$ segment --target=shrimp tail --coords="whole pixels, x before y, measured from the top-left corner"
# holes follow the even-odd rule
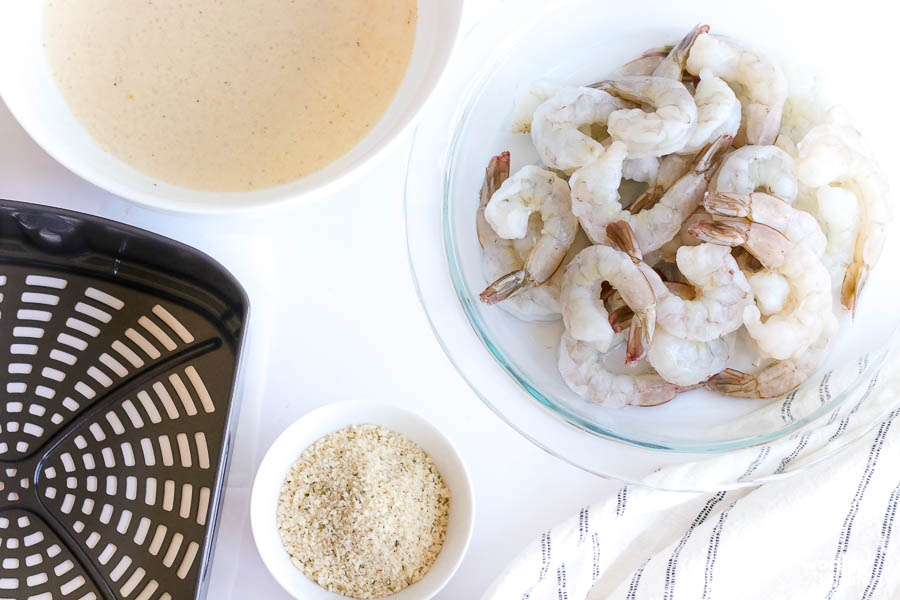
[[[688,232],[702,241],[731,247],[742,246],[763,265],[770,268],[779,264],[784,258],[783,245],[789,241],[780,231],[767,225],[740,219],[730,219],[717,221],[700,221],[688,227]]]
[[[633,319],[634,313],[630,307],[626,306],[622,306],[610,312],[608,316],[609,323],[614,332],[618,333],[630,327]]]
[[[689,55],[691,49],[699,36],[710,31],[710,26],[706,24],[696,24],[692,30],[674,46],[669,54],[675,61],[678,66],[683,70]]]
[[[606,229],[607,236],[612,247],[628,254],[635,264],[642,262],[642,253],[633,230],[627,221],[621,220],[607,224]]]
[[[626,208],[631,214],[637,214],[655,205],[666,191],[659,186],[654,185],[649,187]]]
[[[732,396],[751,398],[760,398],[757,378],[753,375],[744,372],[729,368],[724,370],[717,374],[712,376],[705,384],[706,388],[712,391]]]
[[[488,199],[500,186],[509,176],[510,168],[510,151],[504,151],[497,155],[491,158],[486,171],[485,184],[483,188],[482,197],[484,196],[484,191],[488,191]]]
[[[706,174],[708,179],[719,165],[724,156],[725,152],[731,145],[733,141],[733,136],[727,134],[723,134],[708,144],[697,153],[692,170],[697,173]]]
[[[848,267],[845,273],[842,283],[840,296],[842,305],[854,315],[857,301],[860,293],[867,279],[869,269],[867,265],[861,262],[853,261]]]
[[[750,210],[751,196],[748,194],[726,193],[720,192],[711,192],[707,191],[704,196],[703,202],[703,206],[710,214],[729,217],[744,218],[751,218],[751,208]]]
[[[688,232],[699,240],[705,242],[734,247],[743,245],[748,241],[750,230],[750,223],[743,221],[708,221],[704,220],[693,224],[688,227]]]
[[[645,357],[653,338],[655,328],[656,316],[656,312],[654,308],[646,311],[636,312],[633,317],[629,328],[629,332],[626,344],[626,351],[625,364],[629,366],[634,365]]]
[[[491,158],[485,171],[485,178],[480,193],[480,201],[476,219],[477,236],[482,249],[486,246],[493,235],[493,230],[484,217],[484,212],[492,196],[509,176],[510,168],[510,151],[505,151]]]
[[[526,289],[532,285],[532,279],[527,271],[523,269],[519,269],[503,276],[499,278],[488,286],[480,295],[481,301],[489,305],[493,305],[510,297],[521,290]]]
[[[648,49],[642,53],[641,57],[658,56],[666,56],[674,49],[675,45],[673,44],[670,44],[662,46]]]
[[[635,396],[629,404],[629,406],[647,407],[658,406],[667,403],[676,397],[682,390],[674,386],[668,385],[662,390],[658,391],[654,390],[655,393],[649,394],[640,394]]]

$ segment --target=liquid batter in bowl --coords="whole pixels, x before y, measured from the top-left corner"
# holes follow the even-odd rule
[[[214,192],[248,191],[289,183],[329,164],[347,152],[369,132],[389,106],[404,77],[415,42],[417,0],[159,0],[132,2],[117,0],[45,0],[44,43],[52,71],[72,111],[100,147],[145,173],[172,184]]]

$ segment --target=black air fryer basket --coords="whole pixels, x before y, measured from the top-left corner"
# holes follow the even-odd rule
[[[144,231],[85,214],[0,200],[0,358],[0,518],[0,600],[184,600],[204,597],[238,402],[232,399],[249,304],[243,289],[224,268],[195,249]]]

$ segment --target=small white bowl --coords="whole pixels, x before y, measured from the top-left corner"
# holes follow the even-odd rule
[[[52,75],[43,45],[43,0],[30,0],[23,2],[0,2],[0,58],[0,95],[12,114],[35,141],[51,156],[80,177],[117,195],[141,204],[171,211],[201,213],[218,213],[257,208],[294,199],[308,200],[325,196],[351,181],[368,164],[384,153],[394,141],[414,123],[441,77],[456,42],[462,15],[463,0],[419,0],[416,39],[407,73],[391,105],[370,133],[345,155],[319,171],[282,186],[246,192],[218,193],[195,190],[169,184],[145,174],[99,148],[71,112]]]
[[[253,485],[250,507],[252,532],[256,545],[266,567],[282,587],[297,600],[338,600],[345,597],[326,590],[309,579],[293,565],[277,531],[276,514],[280,491],[289,468],[307,447],[325,435],[354,424],[374,424],[402,434],[420,446],[434,461],[451,493],[448,529],[443,547],[435,562],[422,580],[387,598],[394,600],[428,600],[443,588],[458,568],[467,550],[474,526],[475,506],[471,482],[466,468],[456,448],[438,429],[416,414],[393,406],[353,401],[347,401],[324,406],[305,415],[286,429],[274,442],[263,459]]]

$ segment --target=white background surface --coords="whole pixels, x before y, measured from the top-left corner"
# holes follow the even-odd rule
[[[370,399],[412,408],[442,428],[458,447],[469,467],[477,498],[476,530],[468,555],[453,580],[437,599],[478,598],[506,562],[539,532],[618,488],[544,453],[519,436],[480,402],[448,362],[433,336],[414,291],[406,259],[402,215],[403,178],[411,136],[400,138],[385,160],[335,197],[310,205],[301,204],[229,217],[198,217],[152,212],[106,193],[72,175],[35,145],[0,103],[0,197],[83,211],[137,226],[186,242],[218,259],[239,278],[251,298],[251,340],[246,360],[241,421],[209,591],[209,599],[288,598],[263,567],[250,536],[246,502],[254,468],[271,442],[290,423],[315,407],[343,399]]]
[[[382,162],[334,197],[310,205],[296,204],[227,217],[197,217],[160,213],[137,207],[84,182],[61,167],[32,142],[0,103],[0,197],[79,210],[141,227],[188,243],[216,258],[235,274],[250,295],[252,311],[250,339],[245,362],[242,412],[208,598],[216,600],[289,599],[264,569],[250,535],[247,502],[253,473],[269,443],[296,418],[321,405],[345,399],[370,399],[414,409],[443,429],[460,450],[469,468],[476,494],[477,514],[473,542],[459,572],[437,599],[477,599],[512,556],[540,532],[574,513],[579,507],[615,493],[620,484],[599,479],[544,453],[521,437],[482,404],[456,372],[436,343],[414,291],[406,257],[402,210],[404,173],[412,134],[398,140]],[[873,44],[895,21],[878,12],[884,5],[874,2],[853,5],[858,18],[848,15],[840,30],[817,23],[827,15],[841,15],[847,5],[835,1],[808,5],[810,20],[806,29],[840,54],[845,43],[855,56],[881,57],[880,64],[890,64]],[[685,10],[701,19],[714,15],[724,22],[740,23],[744,5],[698,1]],[[883,115],[858,109],[861,130],[878,141]],[[889,98],[897,98],[897,77],[876,82]],[[501,0],[471,0],[467,9],[483,9]],[[872,81],[849,80],[849,91],[867,90]],[[652,9],[654,2],[638,2],[633,14]],[[505,2],[519,10],[518,0]]]

